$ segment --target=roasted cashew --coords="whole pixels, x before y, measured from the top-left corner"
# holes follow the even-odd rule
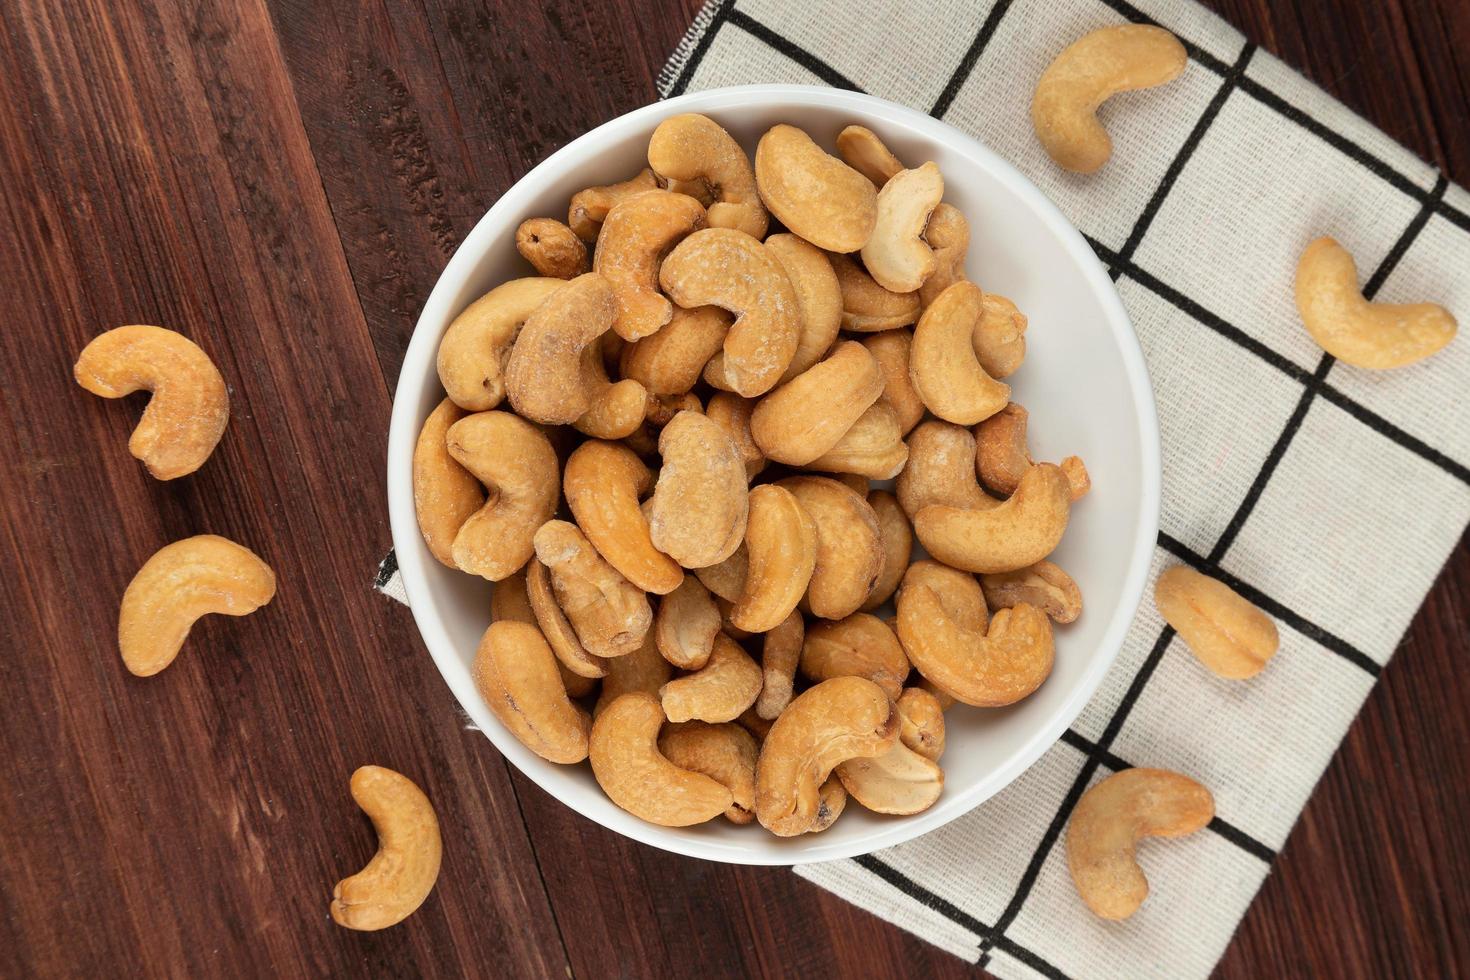
[[[848,795],[869,810],[879,813],[895,815],[914,815],[935,804],[942,792],[944,780],[943,771],[936,762],[914,751],[898,740],[888,751],[877,757],[852,759],[838,764],[834,770]]]
[[[570,202],[568,224],[583,242],[594,243],[598,238],[602,224],[613,207],[632,196],[649,191],[659,189],[658,180],[650,169],[645,168],[632,178],[616,184],[588,188],[573,195]]]
[[[708,117],[692,112],[665,118],[654,130],[648,147],[648,161],[654,172],[665,179],[701,183],[707,187],[712,201],[708,206],[709,227],[736,229],[759,240],[765,237],[769,218],[757,192],[755,177],[749,158],[730,134]]]
[[[566,283],[560,278],[530,277],[507,282],[493,289],[469,305],[449,326],[440,342],[437,357],[437,373],[450,399],[468,411],[482,411],[496,408],[505,398],[505,370],[515,343],[526,321],[534,310]]]
[[[795,291],[781,263],[760,242],[741,232],[720,228],[699,230],[679,243],[665,259],[659,273],[659,282],[672,301],[686,308],[714,305],[734,313],[737,317],[724,339],[722,360],[727,388],[747,397],[755,397],[773,388],[784,374],[795,353],[802,328],[802,311]]]
[[[736,445],[744,462],[747,480],[752,479],[766,467],[766,457],[754,440],[751,430],[751,418],[757,403],[753,400],[744,398],[732,392],[719,391],[711,396],[705,411],[706,416],[725,429]]]
[[[975,458],[977,476],[993,491],[1006,495],[1014,493],[1024,475],[1034,464],[1027,445],[1028,414],[1023,407],[1010,402],[1004,409],[979,424],[975,431]],[[1080,457],[1068,456],[1058,464],[1068,479],[1070,500],[1075,503],[1090,490],[1090,478]]]
[[[895,487],[897,498],[905,514],[911,519],[922,509],[933,504],[942,504],[961,509],[991,509],[999,504],[980,488],[974,474],[975,438],[963,427],[939,420],[930,420],[920,424],[908,436],[909,462],[898,476]]]
[[[757,445],[768,458],[793,465],[807,465],[834,447],[865,411],[882,396],[883,376],[877,360],[859,342],[840,342],[825,359],[763,398],[757,405],[751,417],[751,433]]]
[[[662,706],[670,722],[697,720],[716,723],[735,720],[756,702],[762,683],[761,667],[734,641],[722,633],[716,635],[712,652],[706,664],[697,671],[668,682],[659,690]]]
[[[727,432],[716,423],[698,412],[681,412],[660,432],[659,447],[663,461],[651,500],[649,521],[652,544],[684,567],[698,569],[727,559],[743,541],[748,513],[748,495],[744,463],[739,450]]]
[[[842,813],[845,808],[848,796],[838,776],[834,773],[819,787],[817,812],[811,826],[807,829],[806,833],[817,833],[828,829]]]
[[[813,616],[826,619],[841,619],[857,611],[866,600],[884,565],[884,554],[877,517],[862,495],[832,479],[812,476],[800,476],[780,481],[778,485],[791,491],[817,526],[817,558],[805,600]]]
[[[859,677],[839,677],[817,684],[793,700],[772,726],[763,743],[757,767],[756,811],[760,823],[778,836],[794,836],[810,831],[818,818],[822,786],[835,766],[849,759],[879,756],[898,743],[899,719],[886,693],[874,683]]]
[[[452,550],[453,541],[464,522],[484,505],[486,493],[479,481],[455,461],[448,451],[446,441],[448,429],[468,414],[446,397],[426,419],[415,445],[412,475],[416,519],[425,542],[434,557],[451,568],[456,568]]]
[[[1185,48],[1171,33],[1157,26],[1125,23],[1092,31],[1063,50],[1041,75],[1032,98],[1031,115],[1035,132],[1044,149],[1058,165],[1072,172],[1093,173],[1111,156],[1111,138],[1096,117],[1098,107],[1116,93],[1157,86],[1180,76],[1189,60]]]
[[[534,535],[534,545],[538,561],[549,571],[558,606],[571,624],[584,648],[593,655],[608,658],[629,654],[639,647],[652,624],[653,614],[645,592],[631,583],[599,554],[577,525],[562,520],[549,520]]]
[[[1064,624],[1076,621],[1082,610],[1082,597],[1077,585],[1067,573],[1054,563],[1044,560],[1012,572],[980,575],[980,580],[987,604],[992,609],[1008,608],[1024,603],[1042,609],[1055,623]]]
[[[1300,257],[1296,273],[1295,292],[1297,308],[1308,333],[1329,354],[1349,364],[1363,368],[1379,370],[1408,366],[1435,353],[1451,342],[1457,331],[1456,319],[1444,308],[1433,303],[1401,304],[1373,303],[1364,298],[1358,287],[1357,272],[1352,255],[1331,237],[1320,237],[1309,244]]]
[[[743,591],[748,572],[749,556],[743,540],[740,545],[727,559],[719,563],[694,570],[696,577],[712,594],[732,603],[738,599]]]
[[[852,473],[833,472],[827,475],[865,498],[870,488],[870,481],[866,477]]]
[[[837,278],[842,299],[841,328],[850,331],[864,333],[886,331],[914,324],[919,319],[921,311],[918,293],[895,293],[883,288],[849,256],[829,252],[828,258]]]
[[[800,612],[793,611],[785,620],[764,634],[761,663],[763,678],[761,691],[755,706],[757,717],[772,721],[783,712],[792,699],[794,676],[799,662],[804,639],[804,621]]]
[[[936,694],[921,687],[911,687],[905,689],[895,705],[900,716],[900,741],[911,750],[933,761],[937,762],[944,752],[946,741],[944,717],[944,705]]]
[[[1009,705],[1033,693],[1050,674],[1055,658],[1051,627],[1046,615],[1035,607],[1023,604],[996,612],[986,627],[982,614],[985,608],[982,590],[973,577],[930,561],[916,562],[906,574],[897,599],[899,638],[914,667],[941,690],[968,704],[990,707]]]
[[[676,828],[706,822],[726,811],[733,804],[733,795],[727,787],[703,774],[680,768],[663,756],[656,745],[665,717],[657,697],[640,691],[621,695],[605,707],[593,723],[589,746],[589,757],[594,776],[609,798],[618,806],[649,823]]]
[[[932,250],[935,261],[935,270],[918,289],[919,300],[922,307],[926,307],[953,283],[966,279],[965,265],[970,239],[969,222],[958,209],[946,203],[941,203],[933,209],[924,232],[924,239]],[[981,356],[982,366],[986,360]],[[1003,376],[991,373],[993,377]]]
[[[329,912],[336,923],[349,929],[368,931],[386,928],[404,920],[424,902],[435,884],[441,864],[442,843],[438,821],[431,802],[413,781],[390,769],[369,765],[355,769],[350,781],[351,795],[373,824],[379,840],[379,850],[361,871],[336,883]]]
[[[147,325],[133,325],[114,328],[94,338],[81,352],[74,367],[74,379],[87,391],[106,398],[120,398],[146,388],[153,394],[130,438],[128,449],[156,479],[169,480],[190,474],[204,464],[223,435],[229,416],[229,396],[223,377],[208,355],[192,341],[173,330]]]
[[[807,590],[816,561],[817,545],[817,526],[793,494],[778,484],[754,487],[749,493],[749,516],[745,536],[748,558],[748,571],[744,588],[731,613],[731,621],[740,629],[753,633],[763,633],[778,626],[794,611]]]
[[[615,332],[625,340],[634,341],[655,333],[671,320],[672,304],[658,290],[660,261],[677,243],[705,224],[705,211],[694,198],[665,191],[650,191],[622,201],[608,213],[597,242],[593,265],[594,271],[604,276],[612,287],[616,302],[616,314],[612,325]]]
[[[721,615],[711,595],[695,576],[686,576],[680,586],[662,599],[655,615],[654,634],[657,649],[667,662],[682,669],[698,670],[707,664],[721,626]]]
[[[1228,679],[1245,679],[1259,673],[1277,652],[1279,640],[1276,624],[1259,609],[1225,584],[1185,566],[1175,566],[1161,573],[1155,585],[1155,599],[1159,612],[1201,662],[1214,673]]]
[[[1137,842],[1145,837],[1177,837],[1194,833],[1209,824],[1214,815],[1214,802],[1210,791],[1192,779],[1166,770],[1133,768],[1117,772],[1088,789],[1079,800],[1067,825],[1066,845],[1069,870],[1079,895],[1093,912],[1104,919],[1121,920],[1130,917],[1148,896],[1148,882],[1135,856]]]
[[[895,702],[901,694],[911,666],[897,636],[880,618],[860,611],[838,621],[822,621],[807,629],[800,660],[800,672],[809,679],[818,682],[839,676],[861,676],[877,684]]]
[[[684,580],[684,572],[675,561],[654,547],[648,524],[638,502],[652,490],[653,478],[647,466],[626,446],[592,439],[578,447],[567,460],[563,481],[564,493],[576,522],[604,559],[638,588],[662,595],[673,591]]]
[[[962,425],[973,425],[1003,409],[1009,400],[1010,387],[988,375],[975,356],[972,340],[976,325],[981,320],[983,293],[971,283],[963,280],[949,287],[925,310],[915,329],[910,354],[910,376],[915,389],[928,409],[942,419]]]
[[[705,774],[730,789],[734,801],[725,812],[726,818],[738,825],[750,824],[755,818],[755,777],[759,748],[757,741],[746,729],[732,722],[713,724],[700,721],[667,724],[658,742],[659,751],[671,762],[682,769]]]
[[[894,494],[884,490],[872,490],[866,496],[867,501],[877,517],[884,560],[882,569],[861,608],[865,612],[870,612],[887,602],[896,590],[910,562],[912,552],[913,536],[911,524]]]
[[[921,678],[916,687],[933,697],[942,711],[946,711],[957,702],[953,696],[942,690],[926,678]],[[895,616],[889,623],[896,630],[897,620]]]
[[[975,355],[981,366],[991,378],[1002,379],[1014,373],[1023,364],[1026,348],[1024,337],[1029,322],[1010,299],[997,294],[985,293],[981,300],[981,314],[975,325],[971,338]]]
[[[659,689],[670,680],[674,669],[657,648],[652,630],[637,650],[628,655],[611,659],[606,661],[607,674],[602,680],[598,699],[591,713],[594,719],[611,703],[623,694],[638,691],[657,697]]]
[[[558,604],[549,570],[538,560],[533,557],[526,567],[526,584],[528,600],[537,624],[556,657],[567,670],[579,676],[596,679],[606,675],[608,660],[586,651],[571,623]]]
[[[767,252],[782,266],[793,288],[801,314],[801,325],[796,351],[781,378],[780,383],[788,381],[818,362],[836,342],[842,319],[842,293],[830,261],[822,250],[794,234],[774,234],[764,241]]]
[[[671,320],[657,332],[626,346],[619,366],[623,377],[639,381],[653,395],[678,394],[690,391],[698,381],[708,362],[719,353],[734,318],[729,312],[716,306],[704,306],[691,309],[674,307]]]
[[[878,193],[876,219],[871,236],[861,251],[864,266],[878,284],[895,293],[916,292],[937,269],[937,260],[930,246],[923,238],[930,216],[943,197],[944,181],[936,164],[928,162],[917,168],[901,171],[886,182]]]
[[[880,480],[892,479],[903,469],[908,458],[908,451],[896,411],[880,396],[848,429],[835,445],[807,465],[810,469],[858,476]]]
[[[516,250],[536,269],[539,276],[568,280],[589,271],[587,247],[569,226],[552,218],[530,218],[520,224],[515,235]]]
[[[755,173],[761,197],[767,208],[787,229],[820,248],[841,254],[859,251],[871,236],[877,215],[877,194],[869,179],[821,149],[804,131],[783,123],[768,130],[759,141],[755,157]]]
[[[926,409],[909,376],[909,365],[912,334],[906,329],[897,329],[866,335],[860,341],[877,360],[884,377],[883,397],[894,410],[902,434],[907,435],[922,418]]]
[[[496,583],[491,596],[491,622],[517,622],[539,627],[537,619],[529,598],[526,569],[523,569]],[[587,696],[597,687],[598,679],[594,677],[585,677],[569,670],[557,657],[555,663],[567,696],[573,699]],[[629,658],[621,657],[605,663],[619,662]]]
[[[146,561],[126,587],[121,603],[118,625],[119,648],[126,668],[136,676],[152,676],[167,667],[176,657],[196,619],[209,613],[245,616],[271,601],[277,588],[272,570],[254,552],[225,538],[206,534],[183,539],[161,548]]]
[[[591,720],[586,710],[570,701],[554,654],[537,627],[517,621],[492,622],[481,639],[473,666],[474,683],[489,708],[515,737],[539,756],[554,763],[573,764],[586,759]]]
[[[862,126],[850,124],[840,132],[835,140],[838,152],[846,163],[869,179],[880,191],[891,178],[905,169],[903,165],[874,132]]]
[[[752,734],[759,742],[763,742],[774,721],[763,719],[757,713],[754,705],[743,713],[740,717],[736,719],[736,723]]]
[[[1061,468],[1045,462],[1031,467],[1010,499],[988,509],[963,509],[936,503],[919,510],[913,517],[915,533],[926,550],[939,561],[971,572],[992,573],[1011,571],[1031,565],[1047,557],[1059,543],[1067,525],[1070,506],[1070,484]]]
[[[452,555],[458,568],[497,582],[524,566],[533,551],[532,540],[537,529],[554,514],[559,497],[558,460],[549,440],[536,426],[503,410],[473,414],[453,424],[445,434],[449,455],[491,491],[485,505],[464,521],[453,541]]]

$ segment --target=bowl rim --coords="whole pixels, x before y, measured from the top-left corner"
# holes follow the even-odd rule
[[[1079,716],[1116,660],[1139,605],[1158,534],[1162,473],[1156,404],[1141,347],[1113,281],[1080,232],[1024,174],[979,141],[924,113],[874,96],[819,86],[784,84],[755,84],[703,90],[652,103],[607,121],[560,148],[517,180],[480,218],[441,272],[416,322],[401,366],[390,419],[386,474],[391,535],[408,604],[421,637],[446,684],[496,749],[550,796],[583,817],[640,842],[683,855],[735,864],[788,866],[854,857],[911,840],[966,814],[1015,780],[1041,757]],[[872,834],[844,843],[823,844],[821,834],[802,850],[778,850],[686,838],[627,814],[614,825],[587,814],[542,780],[538,765],[521,765],[521,756],[541,762],[510,735],[478,718],[481,701],[469,673],[431,602],[412,493],[412,455],[421,422],[416,409],[426,384],[438,383],[434,367],[441,330],[458,312],[450,304],[483,255],[497,241],[495,228],[509,218],[518,221],[539,181],[591,160],[602,141],[619,138],[681,111],[717,113],[748,107],[753,102],[836,108],[860,114],[863,121],[892,122],[937,143],[948,144],[984,162],[993,176],[1022,198],[1065,249],[1104,310],[1104,318],[1118,348],[1136,406],[1141,458],[1140,520],[1120,598],[1086,672],[1057,711],[996,771],[923,813],[887,824]]]

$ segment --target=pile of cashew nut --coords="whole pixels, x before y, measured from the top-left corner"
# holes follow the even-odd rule
[[[713,118],[689,113],[664,120],[651,135],[644,172],[573,196],[565,222],[541,216],[522,223],[515,244],[537,274],[502,283],[468,306],[443,334],[437,362],[446,397],[425,420],[413,459],[416,512],[427,547],[443,564],[497,583],[472,673],[486,704],[513,735],[548,762],[589,765],[610,799],[644,821],[679,827],[721,818],[791,837],[829,828],[850,800],[878,814],[913,815],[933,805],[943,792],[944,712],[956,703],[987,708],[1017,703],[1045,682],[1053,665],[1053,628],[1080,615],[1082,595],[1068,574],[1049,560],[1090,480],[1080,458],[1038,463],[1029,452],[1025,416],[1005,380],[1023,365],[1027,319],[1013,303],[966,278],[969,223],[944,197],[944,178],[934,162],[906,168],[871,131],[855,125],[835,134],[836,156],[796,126],[773,126],[749,153]]]

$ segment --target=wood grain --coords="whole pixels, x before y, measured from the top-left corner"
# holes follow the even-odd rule
[[[126,0],[21,0],[0,6],[0,267],[12,309],[0,343],[0,546],[12,569],[0,597],[3,761],[0,825],[0,975],[104,974],[281,975],[344,973],[525,976],[968,975],[972,968],[779,869],[737,869],[663,854],[590,825],[515,773],[462,718],[417,637],[409,612],[366,588],[389,535],[382,486],[390,393],[416,315],[450,253],[491,202],[533,164],[586,129],[652,99],[655,73],[695,13],[695,0],[518,5],[496,0]],[[1221,976],[1470,973],[1470,721],[1464,661],[1470,629],[1470,549],[1463,541],[1329,770],[1220,967]],[[1211,0],[1222,15],[1464,184],[1470,177],[1470,11],[1461,0],[1336,4]],[[150,479],[124,450],[141,398],[109,403],[78,391],[69,365],[92,334],[127,321],[180,328],[214,354],[232,387],[234,418],[216,457],[196,476],[164,485]],[[116,599],[137,566],[162,543],[207,530],[258,549],[281,578],[279,598],[253,617],[201,621],[181,659],[159,677],[139,681],[122,671],[114,647]],[[370,936],[337,929],[325,914],[332,884],[371,855],[373,832],[347,796],[350,769],[367,761],[395,767],[418,780],[438,806],[448,848],[440,883],[422,910],[400,927]]]

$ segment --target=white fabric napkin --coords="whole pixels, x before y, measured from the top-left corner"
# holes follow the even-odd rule
[[[910,843],[859,858],[797,869],[804,878],[1002,977],[1207,977],[1329,760],[1470,518],[1470,343],[1464,336],[1421,365],[1384,373],[1361,371],[1324,356],[1299,325],[1291,296],[1295,260],[1310,238],[1331,233],[1357,257],[1368,295],[1391,301],[1433,300],[1470,317],[1470,196],[1201,7],[1171,0],[941,0],[715,0],[702,11],[660,76],[661,94],[753,82],[797,82],[854,88],[930,112],[978,139],[1012,162],[1061,207],[1111,268],[1143,346],[1158,400],[1164,451],[1163,525],[1153,571],[1184,561],[1220,577],[1278,619],[1282,650],[1263,673],[1249,682],[1225,682],[1206,671],[1174,638],[1146,597],[1112,674],[1063,740],[1009,788],[965,817]],[[1152,892],[1141,912],[1123,924],[1095,920],[1075,895],[1066,868],[1062,835],[1080,793],[1101,777],[1132,764],[1175,769],[1211,788],[1219,817],[1199,835],[1142,846]],[[1191,57],[1184,76],[1160,89],[1103,107],[1116,152],[1100,174],[1080,178],[1055,168],[1033,137],[1027,108],[1036,77],[1063,47],[1092,28],[1130,20],[1159,22],[1184,40]],[[375,584],[401,602],[405,597],[390,553]]]

